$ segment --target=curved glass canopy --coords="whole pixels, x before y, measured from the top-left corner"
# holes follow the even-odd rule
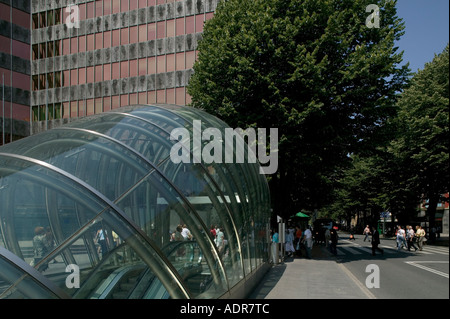
[[[127,107],[78,120],[64,126],[0,147],[0,298],[217,298],[226,296],[234,286],[251,277],[266,261],[267,225],[270,215],[270,202],[267,182],[257,163],[206,163],[198,156],[200,148],[207,145],[208,141],[191,139],[183,144],[170,136],[174,129],[186,129],[192,138],[207,128],[218,130],[224,137],[225,123],[198,109],[168,105]],[[181,145],[179,152],[189,155],[190,161],[176,163],[171,156],[175,145]],[[223,142],[222,153],[230,149]]]

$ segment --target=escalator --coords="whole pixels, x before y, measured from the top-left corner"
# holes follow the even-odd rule
[[[86,275],[80,288],[73,297],[85,299],[167,299],[171,297],[160,280],[156,277],[145,263],[141,261],[134,256],[127,255],[127,245],[124,243],[109,252],[96,267],[94,271],[90,270],[88,275]],[[202,297],[213,286],[212,276],[208,266],[201,253],[200,249],[195,241],[184,241],[182,242],[171,242],[166,246],[162,250],[182,278],[193,297]],[[83,272],[81,276],[83,279]]]

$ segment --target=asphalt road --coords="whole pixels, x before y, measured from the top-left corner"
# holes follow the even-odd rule
[[[405,249],[397,251],[395,240],[381,239],[380,248],[384,249],[383,255],[377,252],[376,256],[371,256],[371,243],[363,240],[364,236],[356,236],[356,240],[350,240],[344,233],[339,240],[336,261],[346,268],[349,274],[368,294],[378,299],[449,299],[449,247],[425,245],[423,251],[409,252]]]

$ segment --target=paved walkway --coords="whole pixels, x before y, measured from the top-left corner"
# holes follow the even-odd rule
[[[324,246],[313,246],[312,259],[301,258],[288,258],[282,263],[277,265],[273,265],[261,282],[249,297],[249,299],[374,299],[373,294],[363,285],[342,265],[336,262],[336,258],[329,253]]]

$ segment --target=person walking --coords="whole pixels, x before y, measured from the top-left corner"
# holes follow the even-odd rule
[[[331,242],[330,249],[332,253],[336,256],[337,254],[337,247],[338,237],[336,229],[332,228],[330,231],[330,236]]]
[[[100,254],[101,251],[101,255],[103,259],[109,251],[109,239],[108,239],[106,230],[105,230],[100,226],[98,230],[97,231],[94,241],[95,241],[95,243],[99,244],[99,248],[97,252]]]
[[[377,246],[381,243],[380,242],[379,234],[377,230],[373,225],[372,227],[372,237],[371,241],[372,245],[372,256],[376,256],[375,251],[379,251],[383,256],[384,252],[383,249],[382,249]]]
[[[415,237],[415,233],[412,227],[413,226],[407,226],[407,231],[406,240],[407,238],[408,251],[410,251],[412,246],[416,252],[418,248],[415,246],[414,241]]]
[[[225,246],[225,242],[224,231],[223,227],[219,227],[219,231],[217,232],[216,245],[218,248],[219,254],[223,254],[222,253],[224,250]]]
[[[364,242],[367,240],[370,233],[370,230],[369,225],[366,225],[366,227],[363,232],[363,235],[365,235]]]
[[[326,248],[329,248],[330,244],[331,234],[331,232],[329,228],[328,227],[325,231],[325,238]]]
[[[305,244],[306,254],[307,254],[307,258],[310,259],[312,258],[312,252],[313,242],[312,233],[310,227],[307,227],[307,228],[304,233],[304,238],[303,240]]]
[[[193,238],[193,237],[189,229],[188,229],[186,224],[183,224],[182,227],[182,231],[181,233],[185,240],[192,240]]]
[[[279,258],[279,253],[278,249],[279,245],[279,235],[277,230],[274,230],[273,229],[271,238],[272,244],[271,243],[273,263],[275,264],[278,264]]]
[[[426,234],[424,229],[420,226],[416,226],[416,234],[419,251],[421,251],[423,250],[423,246],[424,240]]]
[[[181,225],[178,225],[176,228],[176,229],[172,236],[172,240],[175,241],[184,241],[185,239],[183,235],[182,236],[182,231],[183,229]]]
[[[48,253],[47,248],[45,242],[45,237],[46,233],[44,227],[40,226],[37,226],[34,231],[35,235],[32,242],[33,244],[34,257],[32,262],[32,266],[36,266],[47,254]],[[39,272],[45,271],[48,267],[48,263],[44,263],[40,265],[39,264],[38,271],[41,271]]]
[[[302,256],[301,249],[303,233],[302,229],[298,226],[296,226],[296,229],[294,243],[297,258]]]
[[[286,237],[285,250],[288,257],[292,257],[295,252],[294,245],[293,240],[294,242],[294,229],[289,228],[289,229],[286,230]]]
[[[399,224],[397,227],[397,238],[396,236],[397,242],[397,250],[401,250],[404,246],[406,248],[407,245],[405,237],[405,231]]]

